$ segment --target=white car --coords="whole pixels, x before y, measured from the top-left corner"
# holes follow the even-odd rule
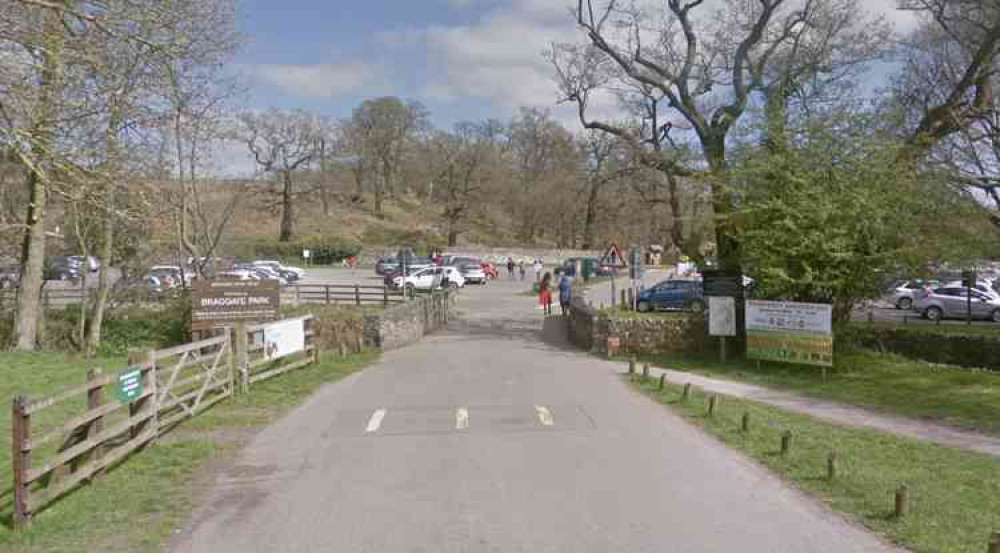
[[[259,260],[252,263],[254,265],[268,267],[280,274],[285,273],[291,273],[295,275],[294,280],[298,280],[304,277],[305,271],[301,268],[289,266],[286,266],[275,260]]]
[[[190,271],[183,271],[180,266],[172,265],[157,265],[150,268],[149,275],[156,277],[165,287],[176,287],[182,285],[182,278],[184,286],[190,286],[194,277],[194,273]]]
[[[456,267],[448,266],[434,266],[417,271],[405,277],[398,276],[393,279],[394,286],[398,288],[422,290],[431,290],[443,287],[443,283],[447,281],[447,287],[454,289],[465,287],[465,279]]]
[[[216,278],[245,281],[252,280],[263,280],[260,276],[254,272],[246,270],[236,269],[228,271],[222,272],[216,274]]]

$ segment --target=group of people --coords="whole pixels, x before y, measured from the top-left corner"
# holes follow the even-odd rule
[[[554,272],[559,279],[558,285],[559,301],[562,316],[566,316],[568,312],[570,300],[572,295],[572,278],[562,270],[558,269]],[[553,278],[552,273],[546,272],[541,279],[539,287],[539,301],[544,311],[544,315],[551,315],[553,299],[552,290],[552,282]]]
[[[516,274],[519,274],[520,280],[524,281],[526,277],[527,266],[524,260],[522,260],[515,262],[512,257],[508,257],[506,263],[509,278],[513,280],[516,278]],[[542,275],[543,265],[540,259],[535,259],[532,264],[535,275],[535,281],[539,282]]]

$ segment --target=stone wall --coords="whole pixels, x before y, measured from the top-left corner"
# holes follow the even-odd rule
[[[607,338],[616,336],[620,341],[620,353],[647,354],[669,352],[687,352],[705,349],[709,343],[706,318],[702,315],[683,313],[651,314],[645,315],[630,313],[618,315],[612,312],[600,311],[589,305],[581,298],[574,298],[570,307],[568,328],[570,341],[582,349],[596,353],[607,353]]]
[[[454,299],[451,292],[441,291],[414,299],[404,303],[395,305],[378,313],[366,315],[363,321],[363,338],[366,346],[386,350],[398,348],[418,341],[424,336],[445,326],[451,314]]]

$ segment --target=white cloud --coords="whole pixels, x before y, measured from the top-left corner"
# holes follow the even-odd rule
[[[367,89],[383,81],[383,74],[381,68],[358,61],[346,61],[341,63],[301,64],[260,64],[249,67],[251,76],[259,81],[276,87],[287,93],[298,96],[313,98],[330,98]]]

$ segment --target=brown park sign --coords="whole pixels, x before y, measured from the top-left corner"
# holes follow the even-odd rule
[[[239,321],[256,322],[271,320],[277,318],[280,298],[279,283],[275,280],[251,280],[199,279],[194,282],[192,288],[192,330],[200,331],[227,326]]]

